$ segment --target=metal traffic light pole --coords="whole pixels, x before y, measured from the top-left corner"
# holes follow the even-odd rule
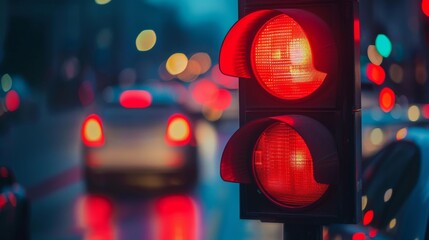
[[[322,240],[323,238],[323,227],[320,225],[296,225],[284,224],[283,229],[283,240]]]

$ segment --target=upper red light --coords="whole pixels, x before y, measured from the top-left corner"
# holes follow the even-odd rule
[[[253,156],[253,167],[256,181],[264,193],[274,202],[280,205],[292,208],[298,208],[305,207],[318,201],[325,193],[329,185],[316,182],[314,178],[313,159],[309,149],[304,139],[291,127],[285,123],[274,123],[263,132],[256,143]]]
[[[307,37],[301,26],[293,19],[284,13],[268,20],[255,36],[251,53],[251,61],[253,70],[259,83],[271,94],[279,98],[289,100],[294,100],[303,98],[311,94],[321,86],[326,78],[327,74],[319,71],[314,68],[311,47]]]
[[[119,100],[121,105],[122,106],[126,108],[146,108],[150,106],[152,102],[152,97],[150,93],[146,91],[142,90],[129,90],[122,92],[122,93]]]

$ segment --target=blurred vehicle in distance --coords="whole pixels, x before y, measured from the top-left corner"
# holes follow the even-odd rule
[[[16,181],[13,172],[8,168],[4,166],[0,166],[0,239],[7,240],[22,240],[29,239],[28,233],[29,229],[28,223],[29,221],[29,205],[25,191]]]
[[[118,87],[105,89],[103,100],[96,102],[82,124],[81,134],[82,140],[82,150],[84,162],[84,172],[87,189],[92,192],[128,193],[148,195],[170,191],[179,191],[191,189],[197,180],[198,171],[196,142],[193,129],[193,122],[186,110],[175,101],[175,93],[165,85],[145,85],[145,86],[122,88]]]

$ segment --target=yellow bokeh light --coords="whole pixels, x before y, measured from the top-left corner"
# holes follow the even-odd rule
[[[87,139],[90,141],[96,141],[100,140],[102,136],[102,132],[100,124],[94,119],[90,119],[86,124],[84,133],[85,135],[85,139]]]
[[[389,223],[389,224],[388,228],[391,229],[392,229],[396,226],[397,222],[396,218],[393,218]]]
[[[112,1],[110,0],[95,0],[95,3],[100,5],[104,5],[109,3]]]
[[[365,195],[363,196],[362,197],[362,211],[366,208],[368,200],[367,196]]]
[[[415,122],[420,118],[420,112],[419,108],[415,105],[411,106],[410,106],[408,110],[408,117],[410,121]]]
[[[185,70],[188,63],[188,59],[185,54],[181,53],[173,53],[168,59],[166,63],[166,68],[169,73],[173,75],[177,75],[184,71]]]
[[[370,134],[370,140],[373,145],[379,145],[383,142],[384,136],[383,132],[380,128],[376,128],[372,130]]]
[[[383,58],[377,50],[375,46],[376,45],[369,45],[367,50],[367,54],[369,59],[371,62],[372,63],[376,65],[381,65]]]
[[[156,31],[148,29],[150,30],[145,30],[141,32],[140,33],[137,37],[136,40],[136,48],[140,51],[148,51],[152,49],[155,46],[157,38],[155,32]]]
[[[212,121],[213,122],[219,120],[223,116],[223,112],[224,111],[215,109],[208,107],[203,107],[202,111],[203,115],[208,121]]]
[[[404,139],[407,135],[407,129],[405,128],[403,128],[399,130],[398,131],[396,134],[396,138],[398,141]]]
[[[186,139],[189,135],[190,134],[190,130],[187,121],[182,118],[177,118],[172,121],[168,127],[167,133],[168,131],[168,136],[174,141],[182,141]]]

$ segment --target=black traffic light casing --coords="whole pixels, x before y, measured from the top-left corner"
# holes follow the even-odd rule
[[[239,0],[239,19],[263,9],[287,14],[299,23],[307,35],[313,55],[313,62],[316,68],[325,70],[328,74],[323,85],[309,96],[295,100],[280,99],[267,92],[260,84],[251,70],[247,70],[244,77],[239,75],[240,127],[239,134],[228,143],[222,157],[221,174],[225,181],[240,182],[240,217],[244,219],[259,219],[263,221],[299,224],[355,223],[361,219],[361,190],[360,169],[361,149],[359,51],[359,42],[355,39],[358,32],[356,21],[359,21],[357,1],[347,0],[330,1],[326,0]],[[306,207],[290,208],[272,202],[256,182],[251,165],[251,161],[257,137],[273,118],[279,118],[291,116],[296,121],[307,118],[313,119],[323,125],[334,142],[337,153],[336,160],[320,164],[320,168],[315,165],[315,174],[330,176],[328,189],[320,200]],[[245,55],[243,58],[250,58],[250,53],[244,49],[252,43],[238,44],[234,50],[234,44],[228,43],[227,37],[223,45],[230,45],[228,51]],[[250,41],[269,16],[244,31],[244,41]],[[223,169],[225,165],[232,165],[232,172],[239,172],[238,179],[228,177]],[[312,17],[323,21],[323,28],[312,24]],[[295,128],[300,134],[305,127],[299,126]],[[244,62],[244,68],[251,69],[252,65]],[[221,52],[220,63],[222,72],[222,60],[226,61]],[[319,139],[317,129],[314,133],[314,139]],[[236,67],[228,63],[226,68]],[[313,145],[317,148],[318,142],[314,141]],[[226,74],[232,75],[226,69]],[[231,54],[226,54],[229,59]]]

